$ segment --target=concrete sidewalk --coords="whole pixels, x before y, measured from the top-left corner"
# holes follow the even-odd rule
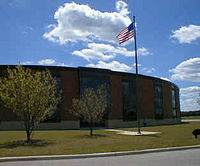
[[[113,131],[118,133],[116,134],[128,135],[132,135],[136,136],[147,135],[159,134],[161,132],[155,132],[145,131],[141,131],[140,135],[137,131],[128,131],[120,130],[110,129],[106,129],[106,131]]]
[[[149,149],[134,151],[130,151],[114,152],[98,153],[88,154],[84,154],[66,155],[58,155],[40,156],[33,156],[15,157],[6,157],[0,158],[0,162],[17,161],[25,161],[38,160],[42,160],[59,159],[79,159],[84,158],[101,157],[118,156],[126,155],[141,154],[147,153],[162,152],[171,151],[182,150],[193,149],[200,148],[200,145],[196,145],[194,146],[173,147],[163,148],[153,149]]]
[[[200,119],[182,119],[181,122],[200,122]]]

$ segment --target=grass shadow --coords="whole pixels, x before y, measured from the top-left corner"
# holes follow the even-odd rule
[[[146,128],[151,127],[157,127],[162,126],[160,127],[165,126],[172,126],[185,125],[191,123],[189,122],[179,122],[181,123],[168,124],[152,125],[146,126],[142,126],[142,128],[148,127]]]
[[[53,144],[53,142],[42,140],[30,140],[32,141],[28,143],[24,140],[17,140],[19,141],[14,141],[8,142],[1,144],[0,143],[0,148],[4,148],[11,149],[19,147],[43,147],[47,146],[51,144]]]
[[[182,122],[179,124],[189,124],[191,122]]]
[[[93,134],[93,136],[89,135],[86,135],[85,133],[85,137],[107,137],[107,135],[105,134]]]
[[[93,136],[92,136],[89,134],[81,134],[74,137],[79,138],[87,138],[91,139],[102,138],[108,137],[108,135],[106,134],[93,134]]]
[[[136,136],[143,137],[153,137],[156,138],[161,136],[158,134],[149,134],[147,135],[138,135]]]

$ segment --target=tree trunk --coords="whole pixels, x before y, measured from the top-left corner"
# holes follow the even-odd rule
[[[90,128],[90,136],[93,136],[93,128]]]
[[[31,141],[31,137],[30,139],[31,133],[28,131],[26,131],[27,139],[27,143],[28,143]]]
[[[93,123],[91,119],[89,126],[90,128],[90,136],[93,136]]]

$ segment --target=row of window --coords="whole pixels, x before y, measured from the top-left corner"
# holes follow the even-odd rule
[[[136,99],[136,83],[134,78],[130,79],[130,77],[123,77],[121,84],[122,85],[121,89],[122,91],[123,109],[123,120],[126,121],[133,121],[137,120]],[[80,94],[82,94],[85,88],[97,88],[99,85],[106,84],[109,92],[108,94],[110,94],[110,80],[109,75],[107,75],[103,73],[96,73],[84,71],[85,72],[80,72],[80,77],[79,75],[80,81]],[[163,98],[162,83],[159,81],[155,81],[154,84],[154,101],[155,115],[155,119],[163,119],[164,114],[163,107]],[[172,102],[172,112],[173,118],[177,118],[177,114],[176,97],[175,88],[173,85],[171,90]],[[47,119],[48,122],[53,120],[56,121],[60,121],[60,108],[58,108],[53,115],[48,121]],[[59,86],[58,91],[60,91],[60,80],[58,80],[58,84]],[[110,104],[111,100],[110,96],[109,95],[108,98]],[[85,125],[82,121],[81,123],[83,123],[82,126],[86,126]],[[109,105],[107,109],[110,109]]]
[[[122,81],[122,89],[123,107],[123,120],[126,121],[136,120],[137,119],[136,102],[136,93],[135,80],[125,79],[123,80]],[[154,101],[155,115],[155,119],[162,119],[164,118],[163,101],[163,96],[162,85],[161,81],[155,81],[154,84]],[[171,97],[172,103],[172,116],[175,120],[177,117],[177,111],[178,107],[176,103],[176,95],[175,88],[173,85],[171,88],[171,93],[172,99]]]
[[[161,82],[154,82],[154,95],[155,115],[155,119],[163,119],[164,114],[163,107],[163,101],[162,86]],[[175,120],[177,117],[177,113],[176,96],[175,88],[173,85],[171,88],[171,93],[172,99],[171,97],[172,103],[172,116]]]
[[[126,121],[133,121],[137,120],[136,99],[136,83],[134,78],[130,79],[130,77],[123,77],[121,85],[122,85],[122,93],[123,107],[123,120]],[[110,92],[109,76],[101,73],[81,72],[80,75],[80,93],[82,93],[82,92],[85,88],[90,87],[96,88],[99,85],[103,84],[107,84],[108,85],[108,89]],[[162,85],[161,81],[155,81],[154,84],[154,101],[155,115],[155,119],[163,119],[164,117],[163,102],[163,96]],[[177,114],[176,97],[175,88],[173,85],[171,89],[172,103],[172,115],[174,119],[177,118]],[[111,101],[110,97],[109,95],[108,100]]]

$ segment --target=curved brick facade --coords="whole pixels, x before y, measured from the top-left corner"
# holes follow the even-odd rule
[[[55,121],[48,121],[40,124],[36,128],[43,129],[77,129],[82,127],[80,121],[77,117],[72,116],[69,112],[72,102],[72,98],[80,97],[79,96],[82,90],[86,87],[95,87],[101,83],[105,83],[109,85],[110,100],[111,104],[103,126],[107,128],[124,127],[130,127],[137,126],[138,115],[135,109],[135,98],[136,94],[135,83],[135,74],[116,72],[104,69],[82,68],[54,67],[52,66],[24,66],[36,70],[43,70],[48,68],[51,72],[59,81],[59,85],[62,90],[62,101],[59,110],[59,118]],[[152,125],[169,124],[180,123],[179,88],[174,84],[170,82],[156,78],[142,75],[138,75],[138,87],[137,89],[138,99],[139,117],[141,126],[146,125]],[[0,111],[1,129],[3,130],[18,129],[22,129],[23,125],[12,111],[1,109]],[[0,67],[0,75],[3,77],[8,66],[2,64]]]

